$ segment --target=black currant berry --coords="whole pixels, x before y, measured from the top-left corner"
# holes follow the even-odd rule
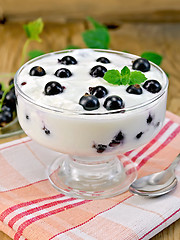
[[[134,94],[139,95],[143,93],[141,92],[143,92],[141,87],[139,86],[141,85],[136,84],[135,85],[131,85],[125,90],[130,94]]]
[[[4,101],[4,105],[5,105],[10,108],[11,108],[12,111],[16,109],[16,97],[14,88],[12,88],[6,95]]]
[[[160,83],[156,80],[148,80],[143,84],[143,88],[152,93],[158,93],[161,89],[162,88]]]
[[[100,105],[98,98],[94,96],[89,94],[86,94],[80,98],[79,103],[85,110],[90,111],[98,109]]]
[[[144,72],[146,72],[150,70],[150,64],[148,60],[144,58],[139,58],[137,59],[133,62],[132,69],[137,70]]]
[[[65,65],[73,65],[77,64],[77,62],[75,58],[71,56],[66,56],[61,59],[58,59],[58,62]]]
[[[50,130],[45,127],[43,127],[43,129],[46,135],[50,135]]]
[[[125,108],[123,107],[125,106],[123,101],[119,96],[113,95],[108,97],[107,97],[105,101],[103,106],[108,110],[113,110]]]
[[[110,63],[109,59],[108,59],[104,57],[100,57],[95,61],[100,62],[105,64]]]
[[[14,78],[13,78],[11,79],[10,80],[8,84],[9,84],[9,86],[13,84],[14,84]]]
[[[105,97],[108,93],[108,91],[105,87],[101,86],[97,86],[95,87],[90,87],[89,90],[90,94],[91,94],[97,97],[97,98],[101,98]]]
[[[144,132],[141,132],[137,134],[136,137],[138,139],[142,137],[143,133]]]
[[[147,119],[148,120],[146,120],[148,125],[151,124],[151,123],[153,119],[153,118],[150,113],[148,117]]]
[[[0,90],[0,100],[2,98],[4,91]]]
[[[8,124],[11,120],[12,122],[13,117],[13,113],[10,111],[6,111],[8,110],[2,112],[6,118],[6,121]]]
[[[44,76],[46,74],[45,70],[41,67],[40,66],[36,66],[32,68],[29,73],[31,76]]]
[[[11,121],[12,121],[13,117],[13,115],[11,111],[3,110],[5,111],[0,112],[0,127],[3,127],[4,126]]]
[[[105,73],[106,71],[107,73],[107,69],[103,66],[99,65],[95,66],[90,70],[90,75],[93,77],[103,77]]]
[[[70,78],[68,77],[72,76],[72,74],[69,70],[65,68],[60,68],[62,69],[58,69],[55,73],[55,76],[61,78]]]
[[[113,139],[109,144],[110,147],[114,147],[122,143],[123,143],[124,138],[124,134],[120,131]]]
[[[3,113],[3,111],[8,111],[12,112],[12,109],[9,107],[5,105],[3,105],[1,109]]]
[[[99,144],[94,144],[93,147],[94,148],[96,149],[98,153],[102,153],[103,152],[107,149],[107,145]]]
[[[50,81],[52,82],[48,82],[45,86],[44,91],[45,95],[56,95],[63,92],[64,88],[61,84],[55,81]]]

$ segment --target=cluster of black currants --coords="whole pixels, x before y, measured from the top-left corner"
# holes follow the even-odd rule
[[[0,82],[0,99],[1,103],[0,116],[0,127],[4,127],[7,123],[11,122],[16,114],[16,98],[14,86],[14,79],[11,79],[9,82],[9,91],[7,92],[2,89],[2,85]]]
[[[108,95],[108,90],[103,86],[97,86],[95,87],[90,87],[89,89],[89,93],[87,93],[80,98],[79,103],[85,110],[90,111],[98,109],[100,107],[100,103],[98,99],[103,98]],[[103,105],[107,110],[113,110],[120,109],[124,108],[124,103],[122,99],[119,96],[113,95],[106,98]]]

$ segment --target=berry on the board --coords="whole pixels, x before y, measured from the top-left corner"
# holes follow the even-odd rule
[[[10,110],[14,111],[16,108],[16,98],[15,91],[14,87],[12,88],[11,89],[6,95],[4,100],[4,104],[8,107],[12,109]]]
[[[9,84],[9,86],[13,84],[14,84],[14,78],[13,78],[11,79],[10,80],[8,84]]]
[[[97,97],[89,94],[86,94],[80,98],[79,103],[85,110],[90,111],[98,109],[100,105],[99,101]]]
[[[62,69],[58,69],[55,73],[55,76],[61,78],[70,78],[68,77],[72,76],[72,74],[69,70],[65,68],[60,68]]]
[[[141,95],[143,91],[142,90],[142,89],[139,84],[134,84],[136,85],[131,85],[125,90],[130,94],[132,94]]]
[[[5,110],[1,112],[0,113],[0,127],[4,127],[5,125],[11,121],[12,121],[13,117],[13,113],[11,111]]]
[[[32,68],[29,73],[31,76],[44,76],[46,74],[45,70],[41,67],[40,66],[36,66]]]
[[[70,56],[66,56],[61,59],[58,59],[58,62],[65,65],[73,65],[77,64],[77,61],[74,57]]]
[[[161,89],[162,88],[160,83],[156,80],[148,80],[143,84],[143,88],[152,93],[158,93]]]
[[[144,72],[146,72],[150,70],[150,64],[148,60],[144,58],[139,58],[137,59],[133,62],[132,69],[137,70]]]
[[[55,81],[52,81],[48,82],[45,86],[44,91],[45,95],[56,95],[63,92],[64,88],[61,84]]]
[[[108,93],[108,90],[103,86],[98,86],[94,87],[90,87],[89,90],[90,94],[91,94],[97,97],[97,98],[101,98],[105,97]]]
[[[4,91],[0,90],[0,100],[2,98]]]
[[[113,95],[108,97],[107,97],[105,101],[103,106],[108,110],[113,110],[125,108],[123,107],[125,106],[123,101],[119,96]]]
[[[107,73],[107,70],[104,66],[98,65],[96,66],[95,66],[91,69],[89,74],[93,77],[103,77],[105,73],[106,71]]]

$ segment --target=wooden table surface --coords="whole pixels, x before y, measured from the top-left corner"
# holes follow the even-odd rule
[[[110,29],[111,41],[111,49],[118,50],[124,50],[139,55],[144,51],[154,51],[163,55],[162,68],[170,75],[169,80],[170,80],[167,109],[176,114],[180,115],[180,68],[180,23],[159,22],[155,23],[148,22],[144,23],[140,22],[125,22],[115,27]],[[31,45],[29,49],[39,49],[46,52],[64,49],[69,44],[85,47],[81,35],[84,30],[90,27],[85,20],[62,23],[46,23],[44,30],[41,36],[43,40],[41,44],[34,42]],[[18,22],[7,22],[4,24],[0,24],[0,54],[1,60],[0,69],[0,73],[7,72],[15,72],[20,65],[20,60],[22,47],[26,39],[26,37],[22,28],[22,23]],[[180,220],[178,220],[153,238],[153,240],[180,240]],[[11,240],[8,236],[1,232],[0,233],[0,240]],[[18,138],[23,136],[17,136],[10,139],[4,139],[0,140],[0,143]]]

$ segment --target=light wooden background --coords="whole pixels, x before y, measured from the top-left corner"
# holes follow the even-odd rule
[[[85,20],[86,16],[91,16],[110,27],[111,43],[110,48],[116,50],[124,50],[139,55],[144,51],[154,51],[163,55],[162,68],[170,75],[169,80],[170,80],[167,109],[176,114],[180,115],[180,21],[180,1],[174,0],[138,0],[134,1],[126,0],[97,1],[93,0],[71,0],[67,1],[63,0],[53,0],[49,1],[41,0],[29,0],[25,1],[19,0],[0,0],[0,22],[5,23],[0,25],[0,73],[5,72],[15,72],[19,67],[22,47],[26,39],[22,26],[23,23],[41,16],[45,22],[45,27],[41,36],[44,42],[40,43],[32,43],[29,49],[39,49],[46,52],[64,49],[68,45],[77,45],[81,47],[85,47],[81,35],[83,31],[91,27]],[[180,240],[180,220],[179,220],[154,237],[153,240]],[[0,231],[0,240],[9,240],[10,238]],[[7,140],[1,140],[1,143]]]

